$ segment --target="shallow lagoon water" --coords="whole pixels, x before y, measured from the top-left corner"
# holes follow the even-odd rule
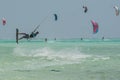
[[[14,40],[7,40],[5,41],[1,40],[0,43],[0,80],[119,80],[120,78],[120,39],[113,39],[97,40],[93,40],[85,39],[87,40],[73,39],[68,39],[64,40],[55,40],[57,41],[52,40],[45,42],[41,40],[33,41],[20,41],[17,45]]]

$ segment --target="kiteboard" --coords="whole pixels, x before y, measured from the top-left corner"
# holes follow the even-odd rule
[[[19,31],[17,27],[16,29],[16,42],[18,45],[18,35]]]

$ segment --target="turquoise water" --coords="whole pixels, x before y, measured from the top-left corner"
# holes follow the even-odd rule
[[[120,78],[120,39],[112,39],[98,40],[92,39],[94,40],[86,39],[82,40],[78,39],[65,39],[63,40],[55,40],[57,41],[52,40],[48,40],[48,42],[45,42],[41,40],[33,41],[22,41],[17,45],[14,40],[1,40],[0,43],[0,80],[119,80]]]

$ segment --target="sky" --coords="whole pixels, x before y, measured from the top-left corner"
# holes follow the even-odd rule
[[[0,17],[1,21],[0,26],[0,39],[15,39],[16,32],[16,28],[18,28],[20,32],[30,33],[34,30],[36,26],[40,24],[40,26],[38,30],[40,33],[36,38],[36,39],[43,38],[82,38],[100,38],[104,36],[106,38],[120,38],[120,15],[118,16],[115,15],[115,9],[113,8],[116,4],[120,9],[120,0],[0,0]],[[93,28],[91,23],[91,19],[92,20],[96,21],[99,25],[99,30],[97,34],[93,34]],[[2,24],[2,18],[5,17],[7,23],[4,27]],[[86,13],[84,13],[83,5],[84,7],[84,5],[88,7],[88,12]],[[53,13],[58,15],[58,19],[56,22],[54,19]]]

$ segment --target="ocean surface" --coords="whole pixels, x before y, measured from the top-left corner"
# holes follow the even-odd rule
[[[78,39],[64,39],[60,40],[49,40],[46,42],[43,40],[32,40],[28,41],[24,40],[25,41],[20,41],[18,45],[14,40],[0,40],[0,80],[120,80],[120,39],[106,39],[102,40],[96,39],[82,39],[84,40]]]

